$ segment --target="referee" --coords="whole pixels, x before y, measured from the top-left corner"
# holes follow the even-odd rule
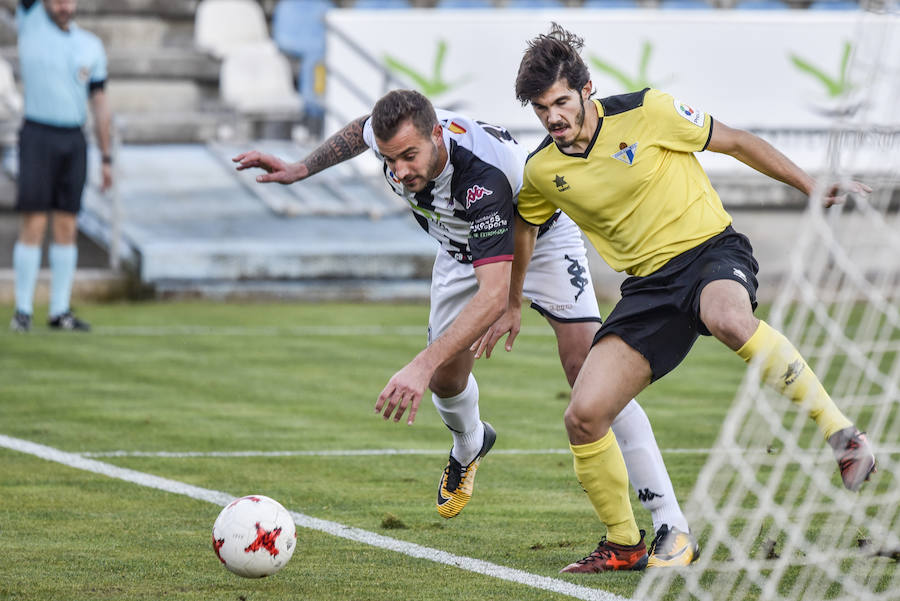
[[[22,226],[13,254],[16,307],[10,326],[13,331],[26,332],[31,329],[34,291],[41,263],[41,249],[49,218],[52,214],[52,242],[49,248],[51,283],[48,324],[51,329],[88,331],[89,325],[71,314],[70,297],[77,262],[76,221],[86,177],[86,141],[82,130],[86,121],[88,102],[93,113],[98,143],[102,154],[102,188],[106,191],[112,184],[110,131],[111,117],[104,89],[107,76],[106,57],[102,43],[98,37],[80,28],[73,21],[77,0],[21,0],[17,8],[18,48],[25,99],[25,120],[19,135],[19,173],[16,209],[23,214]]]

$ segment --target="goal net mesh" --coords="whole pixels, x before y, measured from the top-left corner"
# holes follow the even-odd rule
[[[900,454],[900,132],[900,17],[895,0],[870,4],[859,15],[848,72],[853,86],[829,136],[827,171],[819,182],[861,180],[875,190],[865,198],[852,198],[842,207],[822,209],[824,186],[812,195],[793,248],[788,272],[766,319],[797,346],[839,407],[866,433],[876,453],[878,470],[857,494],[843,488],[832,451],[804,411],[760,383],[760,366],[751,363],[714,446],[685,506],[693,532],[701,542],[701,556],[691,568],[648,570],[633,598],[642,600],[860,600],[897,601],[900,597],[900,485],[897,478]]]

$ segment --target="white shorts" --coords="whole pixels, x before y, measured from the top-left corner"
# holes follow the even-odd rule
[[[565,214],[561,214],[549,230],[538,238],[523,286],[524,296],[530,300],[533,308],[546,317],[561,322],[601,321],[599,310],[588,266],[585,246],[579,228]],[[478,285],[473,266],[456,261],[446,252],[440,250],[434,263],[430,293],[430,310],[428,334],[429,343],[441,335],[457,317],[465,305],[477,292]]]

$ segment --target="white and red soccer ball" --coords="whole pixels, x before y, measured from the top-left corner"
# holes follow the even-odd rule
[[[296,534],[295,525],[288,511],[276,501],[263,495],[251,495],[234,500],[221,511],[213,526],[212,535],[213,548],[217,556],[227,569],[240,576],[254,578],[269,576],[280,570],[292,556],[296,545]]]

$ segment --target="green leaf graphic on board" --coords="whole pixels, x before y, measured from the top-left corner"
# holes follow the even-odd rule
[[[447,43],[443,40],[439,40],[432,67],[432,72],[428,75],[418,71],[413,67],[390,55],[384,55],[384,63],[388,69],[409,79],[418,89],[421,93],[430,98],[436,97],[469,80],[468,76],[453,83],[445,81],[442,73],[447,51]]]
[[[833,77],[827,74],[822,70],[800,57],[794,54],[790,56],[792,62],[797,69],[812,76],[823,85],[829,98],[837,98],[854,89],[848,79],[848,70],[849,60],[852,50],[852,46],[849,42],[845,42],[839,70],[837,77]]]
[[[651,42],[645,41],[642,46],[638,67],[637,74],[633,76],[628,75],[625,71],[593,55],[589,56],[589,60],[595,68],[616,80],[624,91],[631,91],[640,90],[648,87],[659,88],[661,84],[655,84],[650,79],[648,72],[649,65],[653,50]]]

